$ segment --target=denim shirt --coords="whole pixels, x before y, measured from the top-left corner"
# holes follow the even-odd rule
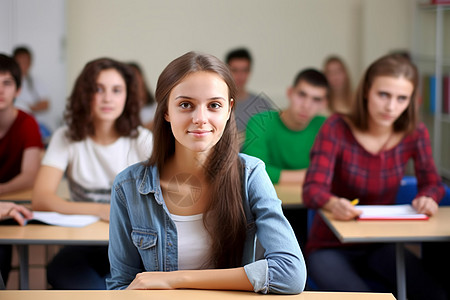
[[[145,166],[142,162],[129,167],[117,175],[113,185],[111,198],[109,256],[111,267],[111,278],[107,279],[107,289],[125,289],[135,278],[138,273],[148,271],[173,271],[178,270],[177,230],[164,201],[160,187],[159,174],[156,166]],[[245,272],[255,291],[263,293],[296,294],[303,291],[306,280],[306,269],[304,259],[292,228],[282,212],[281,203],[265,170],[264,162],[254,157],[239,154],[244,166],[244,205],[248,226],[242,262]],[[265,250],[264,258],[255,262],[255,244],[256,236]]]

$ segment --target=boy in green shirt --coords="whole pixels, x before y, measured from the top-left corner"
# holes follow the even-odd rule
[[[242,152],[259,158],[265,162],[267,171],[273,183],[303,183],[307,168],[309,164],[309,154],[316,135],[326,118],[317,115],[326,108],[329,88],[326,78],[322,73],[314,69],[307,69],[300,72],[295,79],[292,87],[288,88],[287,95],[290,104],[284,111],[267,111],[254,115],[247,124],[245,141]]]

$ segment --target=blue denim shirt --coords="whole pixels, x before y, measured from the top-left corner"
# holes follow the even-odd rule
[[[111,202],[109,256],[111,267],[111,278],[106,280],[108,289],[124,289],[133,281],[137,273],[148,271],[173,271],[178,270],[177,230],[163,199],[159,179],[159,172],[155,166],[148,166],[138,163],[127,168],[116,177],[112,190]],[[281,203],[265,170],[264,162],[256,158],[241,154],[239,155],[245,167],[244,184],[245,198],[244,207],[246,211],[248,227],[244,249],[242,265],[255,292],[289,294],[295,294],[303,291],[306,279],[306,269],[304,259],[293,231],[289,223],[282,213]],[[264,259],[255,261],[255,234],[265,250]]]

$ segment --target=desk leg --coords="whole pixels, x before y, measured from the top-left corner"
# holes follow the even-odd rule
[[[396,243],[396,257],[397,289],[397,294],[398,300],[406,300],[406,283],[405,266],[404,251],[404,247],[403,243]]]
[[[18,245],[19,254],[19,258],[20,262],[19,261],[20,281],[20,287],[18,287],[22,290],[28,290],[29,288],[29,254],[28,256],[29,250],[28,245]]]

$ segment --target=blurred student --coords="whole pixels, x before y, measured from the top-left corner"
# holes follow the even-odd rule
[[[51,135],[51,126],[54,124],[48,124],[41,113],[48,111],[50,106],[49,93],[47,89],[37,76],[32,76],[30,71],[32,63],[32,54],[29,48],[22,46],[14,49],[13,52],[13,56],[19,65],[22,73],[22,84],[21,91],[16,100],[15,105],[20,109],[33,115],[38,121],[42,138],[46,142],[46,144]]]
[[[353,99],[351,82],[349,73],[347,67],[342,59],[337,56],[328,56],[324,62],[323,71],[327,79],[330,86],[329,107],[329,112],[325,113],[328,115],[334,113],[347,114],[351,111],[352,107],[352,99]]]
[[[235,116],[238,133],[245,133],[247,122],[254,114],[273,109],[273,107],[271,103],[265,99],[248,91],[246,87],[251,72],[252,62],[252,58],[250,52],[244,48],[240,48],[230,51],[226,56],[226,62],[231,72],[237,88],[237,93],[235,101]]]
[[[135,72],[139,87],[138,90],[139,94],[139,98],[141,101],[140,116],[142,124],[146,129],[152,130],[153,126],[153,121],[156,108],[156,103],[154,97],[149,88],[146,82],[146,79],[143,72],[141,67],[135,62],[128,63]]]
[[[329,88],[325,76],[320,72],[314,69],[305,69],[298,73],[292,85],[287,91],[289,105],[284,111],[267,111],[254,115],[248,122],[243,152],[259,158],[265,162],[267,172],[273,183],[297,183],[302,185],[309,163],[309,154],[315,138],[326,117],[317,115],[327,106],[327,99]]]
[[[171,62],[160,75],[156,89],[157,109],[155,116],[155,129],[154,150],[148,163],[131,166],[117,176],[113,188],[111,211],[109,255],[111,263],[111,277],[108,281],[108,289],[174,289],[178,288],[195,289],[244,290],[265,293],[276,293],[289,294],[300,293],[304,288],[306,271],[302,254],[291,228],[282,213],[280,202],[260,160],[239,153],[233,108],[236,92],[234,82],[227,66],[214,56],[193,52],[189,52]],[[255,233],[266,250],[264,259],[254,262]]]
[[[89,62],[78,77],[68,101],[65,118],[68,125],[58,129],[53,135],[39,171],[33,193],[32,205],[34,210],[54,211],[65,214],[83,214],[96,215],[105,221],[109,220],[111,185],[116,175],[130,164],[147,159],[151,151],[152,136],[149,131],[139,126],[139,102],[136,79],[134,73],[128,65],[106,58],[101,58]],[[109,263],[107,253],[107,246],[90,246],[86,247],[68,246],[60,251],[48,266],[47,277],[50,284],[56,289],[106,289],[105,278],[109,273]],[[66,175],[70,190],[70,202],[57,196],[57,188],[64,174]]]
[[[19,66],[12,58],[4,54],[0,54],[0,195],[3,194],[31,188],[33,185],[39,168],[41,151],[43,148],[38,126],[34,118],[26,113],[18,109],[14,105],[15,99],[21,90],[21,75]]]
[[[437,212],[439,202],[444,194],[444,189],[433,161],[428,131],[422,122],[417,125],[417,111],[418,75],[416,67],[407,59],[398,55],[388,55],[377,60],[367,69],[357,90],[354,110],[347,116],[334,115],[327,119],[320,131],[311,152],[311,163],[308,169],[303,189],[303,201],[308,208],[328,210],[336,220],[352,220],[362,213],[349,202],[353,199],[359,198],[359,203],[364,205],[377,204],[393,204],[409,159],[413,159],[418,183],[418,194],[411,204],[417,211],[432,216]],[[316,214],[309,237],[306,250],[309,275],[320,290],[335,291],[395,291],[395,246],[391,244],[357,244],[349,245],[341,244],[318,214]],[[407,299],[443,299],[442,290],[426,273],[417,257],[407,251],[405,252],[406,265]]]
[[[43,147],[38,126],[33,117],[15,107],[14,104],[15,99],[20,92],[21,82],[21,73],[20,68],[13,58],[0,53],[0,195],[3,194],[31,188],[33,186],[35,178],[39,168],[40,160],[40,154]],[[14,217],[22,226],[25,218],[29,218],[30,214],[28,210],[21,206],[6,202],[0,204],[0,219],[7,217]],[[6,285],[11,267],[12,247],[9,245],[0,245],[0,273]]]

